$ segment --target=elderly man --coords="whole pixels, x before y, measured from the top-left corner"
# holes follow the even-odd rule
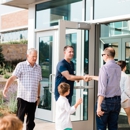
[[[36,105],[38,104],[40,96],[40,80],[42,79],[41,72],[41,68],[40,66],[36,64],[37,56],[37,50],[33,48],[27,50],[27,60],[18,64],[15,69],[12,75],[8,80],[4,88],[3,93],[4,97],[6,97],[6,93],[9,87],[13,82],[16,79],[18,79],[18,83],[17,100],[17,115],[22,122],[24,122],[24,118],[25,114],[27,115],[26,126],[26,130],[33,130],[33,129],[35,126],[34,120],[35,116]]]

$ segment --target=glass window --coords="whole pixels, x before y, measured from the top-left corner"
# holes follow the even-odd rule
[[[38,106],[38,108],[49,110],[51,110],[51,93],[49,91],[49,76],[52,72],[52,51],[53,41],[53,37],[51,36],[46,36],[44,37],[45,36],[39,38],[39,63],[41,67],[42,71],[42,75],[41,88],[40,98],[40,102]],[[43,51],[44,52],[47,52],[45,53],[44,54],[43,56]]]
[[[77,33],[73,33],[71,34],[66,34],[66,45],[72,45],[74,48],[74,56],[72,60],[74,64],[75,69],[76,71],[76,57],[77,51],[76,53],[77,47]]]
[[[82,19],[82,0],[68,0],[64,1],[56,0],[55,1],[51,1],[42,3],[36,5],[36,29],[46,28],[52,26],[58,25],[58,20],[63,19],[63,20],[76,21],[81,21]],[[78,6],[78,10],[77,8]]]
[[[129,74],[130,74],[130,42],[126,42],[125,49],[126,47],[126,52],[125,50],[126,54],[126,60],[125,58],[127,65],[126,69],[127,67],[126,73]]]
[[[28,32],[25,28],[24,30],[13,31],[4,33],[2,33],[2,42],[16,41],[19,40],[23,39],[27,39]]]
[[[130,35],[130,21],[129,20],[127,21],[122,21],[109,23],[101,24],[101,37],[108,37],[117,36],[126,35]]]

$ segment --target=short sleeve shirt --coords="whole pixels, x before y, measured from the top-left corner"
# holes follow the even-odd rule
[[[70,86],[70,94],[67,96],[72,96],[73,95],[74,81],[67,80],[61,73],[64,71],[68,71],[70,73],[68,74],[74,75],[74,65],[72,61],[69,63],[64,59],[60,61],[57,65],[56,72],[55,87],[55,94],[58,98],[59,96],[58,89],[58,85],[63,82],[65,82],[69,84]]]
[[[42,78],[41,72],[41,68],[40,66],[36,64],[32,67],[28,61],[23,61],[25,62],[20,62],[16,67],[12,75],[16,76],[18,79],[18,86],[17,97],[29,102],[36,102],[38,94],[38,87],[39,83]]]

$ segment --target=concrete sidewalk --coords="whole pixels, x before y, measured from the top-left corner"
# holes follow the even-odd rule
[[[55,130],[55,123],[50,122],[42,120],[36,119],[35,120],[35,126],[34,130]],[[26,127],[24,122],[24,126],[23,130],[26,130]]]

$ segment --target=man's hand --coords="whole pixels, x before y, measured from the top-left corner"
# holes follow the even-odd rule
[[[8,97],[6,95],[8,88],[14,81],[17,77],[13,75],[13,76],[10,77],[7,81],[4,88],[3,92],[3,96],[6,97]]]
[[[101,107],[98,107],[97,110],[97,115],[98,117],[103,116],[104,112],[102,110],[101,112]]]
[[[40,98],[37,98],[37,106],[38,106],[40,102]]]
[[[7,90],[6,86],[3,91],[3,96],[6,97],[8,96],[6,96]]]
[[[84,81],[87,82],[93,79],[88,75],[85,75],[84,77]]]

